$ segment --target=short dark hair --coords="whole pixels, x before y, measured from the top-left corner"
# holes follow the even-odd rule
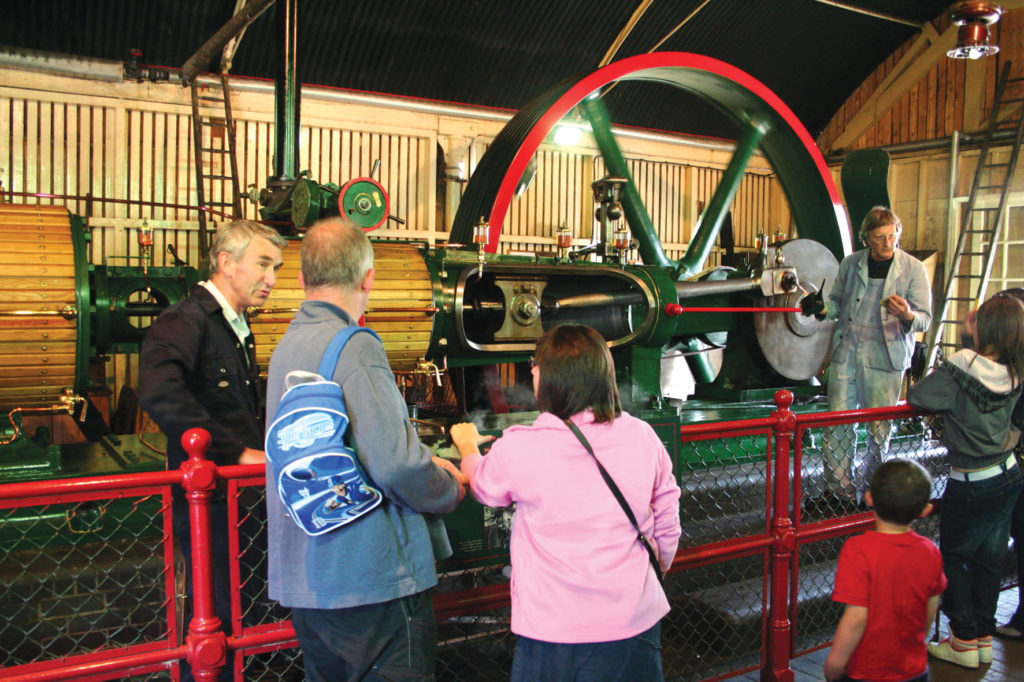
[[[605,341],[597,331],[588,326],[580,324],[564,324],[550,329],[538,341],[535,352],[535,358],[540,376],[537,393],[538,408],[544,412],[549,412],[562,419],[566,419],[589,408],[593,410],[595,422],[610,423],[622,413],[612,358]]]
[[[880,465],[873,475],[870,486],[873,504],[876,513],[882,520],[899,525],[908,525],[920,515],[931,499],[932,481],[927,471],[917,461],[902,459],[891,459]]]

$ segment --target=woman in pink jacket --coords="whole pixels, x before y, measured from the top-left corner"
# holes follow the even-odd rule
[[[595,330],[583,325],[564,325],[549,330],[538,342],[532,369],[535,395],[541,412],[532,425],[508,427],[484,458],[477,448],[492,438],[480,435],[473,424],[456,424],[451,433],[475,499],[494,508],[516,504],[511,540],[511,630],[518,635],[511,680],[662,680],[660,620],[670,609],[658,577],[673,561],[681,532],[679,517],[679,491],[667,451],[650,425],[621,411],[613,363],[605,342]],[[604,479],[595,458],[621,492],[647,544],[642,539]],[[592,447],[592,457],[570,423]]]

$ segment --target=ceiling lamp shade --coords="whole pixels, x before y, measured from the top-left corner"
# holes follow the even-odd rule
[[[951,9],[952,20],[955,25],[959,26],[957,46],[947,52],[947,57],[963,59],[978,59],[995,54],[999,51],[998,45],[989,45],[989,26],[997,22],[1003,11],[999,4],[969,0],[954,4]]]

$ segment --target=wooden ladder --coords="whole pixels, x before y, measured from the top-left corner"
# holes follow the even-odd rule
[[[988,285],[1007,208],[1007,202],[1024,132],[1024,78],[1009,78],[1011,64],[1006,62],[996,87],[995,98],[969,195],[961,218],[960,229],[955,249],[947,260],[948,265],[945,292],[929,335],[927,360],[929,368],[934,366],[941,351],[957,349],[960,341],[944,341],[947,325],[963,325],[961,308],[981,303]],[[990,151],[995,132],[1013,129],[1015,134],[1008,160],[1003,164],[990,161]],[[977,207],[979,193],[996,194],[1000,194],[997,207]],[[1010,111],[1014,112],[1012,118],[1001,119]]]
[[[209,251],[208,209],[228,213],[235,217],[243,217],[235,147],[235,125],[232,115],[227,74],[220,74],[220,94],[206,85],[200,85],[197,79],[192,79],[190,86],[191,90],[193,137],[193,152],[199,213],[200,238],[199,243],[201,261],[205,263]],[[203,116],[201,108],[207,110],[216,106],[223,106],[223,117]]]

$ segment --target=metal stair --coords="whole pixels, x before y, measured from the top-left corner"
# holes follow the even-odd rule
[[[954,350],[960,346],[959,341],[944,341],[947,325],[963,325],[963,311],[982,301],[988,285],[1007,208],[1007,202],[1024,132],[1024,78],[1009,78],[1011,64],[1007,62],[1003,67],[996,89],[994,102],[969,195],[961,219],[959,234],[955,248],[947,259],[948,266],[944,296],[929,335],[927,360],[929,368],[935,366],[940,351]],[[989,160],[993,137],[998,131],[1016,130],[1007,163],[996,163]],[[998,207],[977,207],[979,194],[993,195],[999,193]]]
[[[237,217],[243,217],[235,148],[235,125],[232,115],[227,74],[219,74],[220,84],[219,93],[207,83],[199,84],[196,78],[190,82],[193,132],[193,152],[199,213],[200,238],[199,243],[201,260],[206,261],[209,247],[208,211],[215,211]],[[223,117],[203,115],[203,110],[208,111],[213,108],[222,109]]]

